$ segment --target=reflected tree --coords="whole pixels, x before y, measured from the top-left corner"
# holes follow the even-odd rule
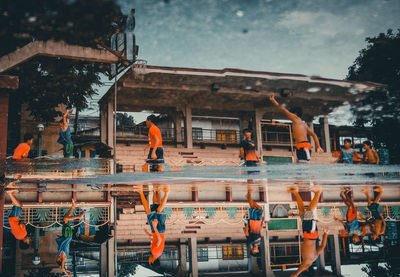
[[[362,271],[366,273],[370,277],[396,277],[400,276],[400,246],[398,242],[394,244],[386,247],[385,254],[386,260],[386,264],[382,265],[377,263],[371,263],[362,268]]]
[[[371,125],[373,129],[373,136],[371,139],[376,143],[376,147],[385,147],[389,150],[391,163],[400,163],[400,140],[398,139],[400,135],[400,32],[400,28],[396,33],[389,29],[386,33],[382,33],[375,37],[370,38],[366,38],[367,47],[359,52],[359,55],[354,62],[349,68],[347,79],[357,81],[370,81],[380,83],[387,85],[386,89],[382,89],[377,91],[370,91],[365,99],[360,99],[354,103],[352,109],[356,117],[356,125],[359,126]]]
[[[58,277],[64,275],[60,273],[52,273],[52,268],[40,268],[38,269],[32,269],[28,271],[28,274],[24,274],[24,277]]]

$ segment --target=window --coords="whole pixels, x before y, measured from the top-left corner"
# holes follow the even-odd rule
[[[198,248],[197,251],[198,258],[198,262],[204,262],[208,261],[208,248],[200,247],[202,248]]]
[[[235,130],[216,130],[216,137],[217,141],[226,142],[236,142],[237,140],[237,135]]]
[[[240,260],[244,259],[244,254],[243,247],[241,246],[224,246],[223,249],[223,260]]]
[[[193,140],[203,140],[203,129],[201,128],[192,128],[192,132]]]

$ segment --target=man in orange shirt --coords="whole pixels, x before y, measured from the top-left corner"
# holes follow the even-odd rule
[[[20,247],[21,249],[25,249],[29,248],[30,238],[27,236],[26,225],[22,223],[20,223],[20,218],[22,210],[22,205],[15,196],[16,193],[18,193],[18,189],[16,189],[16,186],[14,182],[10,182],[6,187],[10,189],[7,192],[12,202],[13,206],[10,214],[9,215],[8,219],[10,226],[11,232],[17,240],[20,240]]]
[[[145,166],[143,171],[146,172],[150,171],[152,172],[163,171],[163,162],[164,164],[163,151],[162,138],[161,133],[159,129],[155,124],[156,119],[157,119],[155,115],[148,116],[146,121],[146,125],[149,129],[148,134],[149,139],[149,143],[144,149],[145,153],[149,147],[150,148]]]
[[[153,204],[150,206],[143,192],[143,186],[134,186],[134,190],[140,194],[141,201],[147,215],[147,219],[151,229],[151,233],[144,229],[145,233],[151,237],[151,246],[150,246],[152,255],[149,258],[149,264],[153,264],[162,254],[164,249],[165,243],[165,225],[166,215],[162,212],[167,200],[169,190],[169,186],[163,186],[162,189],[164,191],[164,195],[161,200],[161,194],[159,185],[153,185]]]
[[[32,144],[33,142],[33,135],[28,133],[24,135],[24,142],[20,143],[14,151],[14,153],[12,157],[13,159],[17,160],[25,158],[27,158]]]
[[[261,243],[261,235],[263,216],[263,211],[262,207],[255,202],[251,197],[252,187],[248,185],[248,191],[246,197],[249,203],[250,207],[248,210],[248,214],[245,225],[243,229],[246,237],[248,246],[251,248],[251,254],[256,256],[259,252],[259,246]]]
[[[289,187],[288,190],[295,198],[298,206],[299,214],[302,220],[303,238],[301,253],[302,255],[302,262],[296,272],[292,273],[290,277],[295,277],[299,276],[302,272],[308,270],[312,265],[314,261],[318,258],[319,254],[323,251],[326,246],[328,234],[328,230],[325,229],[323,239],[321,245],[316,249],[316,242],[319,238],[318,230],[317,225],[317,220],[314,215],[314,211],[317,207],[317,206],[322,190],[321,188],[317,187],[310,188],[315,194],[309,205],[307,209],[305,209],[303,201],[299,193],[299,187]]]

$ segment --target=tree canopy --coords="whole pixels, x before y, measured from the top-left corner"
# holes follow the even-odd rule
[[[64,40],[66,43],[96,48],[96,38],[105,43],[122,23],[124,18],[121,13],[120,7],[114,1],[108,0],[40,0],[36,1],[26,0],[1,0],[0,5],[0,42],[0,56],[7,54],[35,40]],[[36,120],[47,122],[54,120],[60,113],[55,110],[61,104],[81,110],[87,107],[87,99],[95,95],[96,91],[92,86],[101,84],[99,73],[105,73],[107,65],[95,63],[46,57],[37,57],[18,66],[6,73],[20,77],[20,87],[16,92],[11,94],[11,101],[28,104],[28,109]]]
[[[384,89],[369,92],[366,98],[356,102],[352,108],[356,118],[356,125],[361,126],[368,124],[372,125],[373,129],[373,139],[377,146],[383,146],[389,149],[391,162],[394,163],[400,163],[400,74],[400,28],[397,33],[390,30],[375,37],[370,38],[366,38],[367,47],[359,52],[359,55],[354,62],[349,68],[347,79],[358,81],[370,81],[384,84],[388,87]]]

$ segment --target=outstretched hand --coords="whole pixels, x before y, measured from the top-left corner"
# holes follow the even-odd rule
[[[317,148],[317,153],[320,154],[324,153],[324,150],[320,147]]]

